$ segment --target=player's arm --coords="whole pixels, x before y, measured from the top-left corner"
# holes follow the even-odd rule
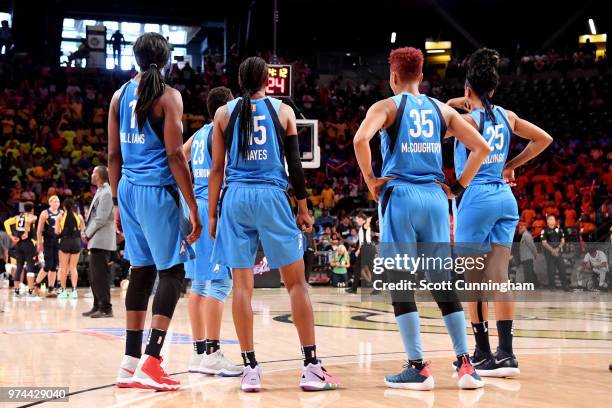
[[[286,133],[284,144],[285,156],[287,164],[289,179],[293,188],[298,208],[297,221],[300,228],[304,231],[311,231],[314,222],[308,212],[306,187],[304,174],[302,166],[297,133],[296,117],[292,108],[285,104],[281,104],[279,111],[279,116],[284,122]]]
[[[395,103],[390,99],[386,99],[378,102],[370,107],[353,140],[356,158],[365,181],[375,200],[378,201],[378,196],[384,185],[390,178],[388,177],[376,179],[372,166],[372,160],[370,144],[371,139],[377,134],[379,130],[388,127],[391,123],[391,112],[395,107]]]
[[[183,153],[188,163],[191,159],[191,149],[194,136],[192,135],[188,140],[183,146]]]
[[[530,140],[530,141],[521,153],[520,153],[506,163],[505,168],[508,172],[512,172],[512,179],[515,178],[513,174],[514,170],[540,154],[543,151],[552,143],[553,139],[547,132],[526,120],[520,118],[513,112],[507,111],[509,121],[513,127],[512,132],[522,138]]]
[[[447,134],[453,135],[470,150],[465,166],[461,175],[453,187],[444,189],[451,199],[465,189],[473,179],[477,173],[480,167],[491,151],[491,148],[486,141],[470,123],[461,116],[458,112],[446,105],[440,104],[440,108],[447,123]]]
[[[226,153],[226,148],[224,136],[224,132],[228,125],[229,119],[229,115],[227,105],[225,105],[216,110],[213,122],[212,141],[212,160],[208,182],[209,209],[208,207],[209,231],[210,237],[214,239],[216,235],[217,212],[224,174]]]
[[[451,107],[456,109],[460,109],[469,112],[471,112],[472,109],[467,98],[463,97],[456,97],[458,98],[453,98],[449,100],[448,100],[446,104]]]
[[[167,87],[160,99],[161,107],[164,113],[164,143],[169,167],[180,190],[188,206],[190,214],[189,216],[192,229],[190,233],[186,238],[189,243],[193,243],[199,238],[202,227],[198,211],[197,203],[191,180],[191,175],[187,161],[183,152],[183,146],[182,127],[183,103],[182,98],[179,92],[173,88]]]
[[[47,222],[48,216],[48,212],[49,211],[45,210],[41,212],[41,213],[38,221],[36,239],[37,245],[37,250],[38,252],[42,251],[43,243],[42,237],[42,233],[44,228],[44,224]]]

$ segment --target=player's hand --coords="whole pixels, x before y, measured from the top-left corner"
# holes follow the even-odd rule
[[[502,172],[502,177],[504,181],[505,182],[511,187],[516,187],[514,170],[509,168],[504,168]]]
[[[28,237],[29,236],[25,233],[21,235],[21,240],[26,240]]]
[[[453,98],[447,101],[447,105],[452,106],[450,107],[462,109],[468,112],[471,112],[472,108],[470,104],[468,99],[464,97],[460,97],[456,98]]]
[[[122,226],[121,221],[119,208],[116,205],[114,208],[114,216],[115,224],[117,232],[122,233]]]
[[[380,193],[388,181],[396,178],[392,177],[381,177],[379,178],[373,177],[365,180],[366,183],[369,190],[372,194],[376,202],[378,202]]]
[[[19,242],[19,238],[14,236],[11,236],[11,239],[13,243],[13,245],[15,245]]]
[[[197,207],[194,209],[190,209],[189,219],[191,226],[191,233],[186,237],[187,243],[191,244],[198,240],[201,234],[202,229],[202,225]]]
[[[208,221],[209,223],[209,234],[210,238],[214,240],[216,237],[216,233],[217,217],[215,216],[213,217],[209,217]]]
[[[314,222],[311,216],[310,216],[308,212],[298,212],[297,219],[297,224],[301,231],[303,232],[307,232],[308,233],[312,231],[312,229]]]
[[[43,245],[39,243],[37,243],[36,248],[37,253],[39,253],[43,252]]]
[[[435,183],[439,185],[443,190],[449,199],[453,200],[456,196],[452,193],[450,186],[444,183],[437,180],[434,180]]]

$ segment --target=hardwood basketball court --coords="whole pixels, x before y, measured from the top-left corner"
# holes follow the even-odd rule
[[[124,350],[123,326],[124,312],[121,290],[113,291],[115,317],[111,319],[89,319],[80,315],[91,307],[91,299],[30,301],[25,298],[14,299],[10,290],[1,290],[0,295],[4,302],[4,312],[0,314],[0,386],[66,386],[70,388],[69,402],[1,404],[8,407],[26,406],[166,407],[202,406],[221,407],[380,407],[399,406],[422,407],[485,407],[494,406],[519,407],[610,406],[603,391],[612,385],[612,373],[607,370],[612,360],[611,310],[609,303],[597,301],[586,293],[580,304],[563,302],[564,293],[558,292],[558,302],[518,304],[515,328],[515,352],[519,358],[521,377],[514,379],[486,379],[486,388],[478,390],[458,390],[451,369],[453,350],[438,310],[433,304],[419,304],[422,320],[423,343],[426,359],[431,360],[436,384],[435,391],[425,392],[387,389],[382,382],[383,375],[400,371],[405,358],[390,306],[381,302],[361,302],[361,296],[349,295],[337,289],[314,287],[311,291],[316,322],[319,354],[328,370],[340,378],[341,388],[336,391],[305,393],[297,387],[302,362],[296,332],[290,323],[289,300],[283,289],[257,289],[254,299],[256,351],[264,369],[264,392],[246,395],[238,390],[239,379],[214,377],[185,373],[192,348],[185,298],[179,303],[163,353],[167,371],[183,382],[180,392],[166,393],[113,387],[115,373]],[[236,362],[240,361],[239,348],[231,319],[231,299],[226,305],[222,329],[223,350]],[[492,348],[496,346],[497,339],[493,328]]]

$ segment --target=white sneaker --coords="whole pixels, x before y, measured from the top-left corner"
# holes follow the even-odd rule
[[[212,375],[217,375],[225,377],[233,377],[242,375],[244,368],[245,367],[236,365],[230,361],[227,357],[225,357],[223,353],[220,349],[210,354],[204,354],[197,372]]]
[[[204,356],[206,355],[205,353],[201,354],[196,354],[198,353],[194,350],[189,363],[188,370],[189,372],[194,373],[200,373],[200,365]]]
[[[138,365],[139,359],[128,355],[124,355],[117,375],[116,382],[117,387],[122,388],[127,388],[132,387],[132,378],[135,371]]]

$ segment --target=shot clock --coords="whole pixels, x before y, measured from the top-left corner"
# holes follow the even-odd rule
[[[280,65],[268,64],[268,84],[266,88],[266,95],[277,97],[292,97],[292,78],[291,65]]]

